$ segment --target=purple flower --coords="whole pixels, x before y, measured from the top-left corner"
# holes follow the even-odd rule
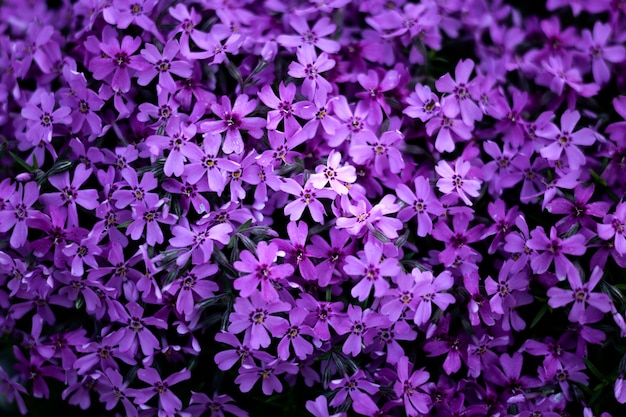
[[[492,296],[489,302],[489,306],[494,313],[503,314],[516,306],[517,301],[513,293],[517,291],[522,291],[528,289],[528,274],[523,271],[512,273],[513,261],[508,260],[500,268],[497,282],[492,278],[488,276],[485,280],[485,289],[487,294]]]
[[[176,84],[171,74],[184,78],[191,77],[193,68],[191,64],[185,61],[174,60],[180,49],[178,42],[174,40],[170,40],[164,45],[162,54],[152,43],[147,43],[141,52],[141,55],[149,65],[147,68],[137,73],[137,83],[142,86],[148,85],[158,74],[158,86],[170,93],[175,93],[177,89]]]
[[[298,368],[296,364],[289,362],[283,362],[278,359],[275,359],[267,363],[263,363],[260,367],[252,364],[245,364],[240,368],[240,372],[235,381],[239,386],[240,391],[244,393],[249,392],[260,378],[262,382],[262,392],[266,395],[270,395],[274,392],[281,393],[283,388],[282,385],[276,375],[285,373],[294,374],[298,373]]]
[[[336,26],[328,17],[323,17],[315,22],[313,28],[310,28],[305,18],[299,15],[292,15],[289,20],[289,24],[299,35],[280,35],[275,39],[279,44],[285,47],[300,47],[304,45],[316,46],[321,50],[328,53],[336,53],[340,50],[340,45],[337,41],[325,38],[335,32]]]
[[[32,205],[38,200],[39,194],[39,187],[36,182],[29,182],[24,185],[19,184],[17,191],[8,198],[8,203],[0,213],[0,233],[6,232],[13,228],[9,242],[11,246],[16,249],[21,247],[26,243],[28,234],[29,221],[43,216],[38,210],[31,209]]]
[[[234,312],[230,314],[230,324],[227,331],[237,334],[245,331],[244,338],[244,343],[249,343],[253,349],[258,349],[261,347],[268,347],[271,342],[269,331],[275,337],[281,337],[289,327],[289,322],[283,318],[271,314],[288,311],[292,308],[288,303],[278,301],[276,302],[269,302],[263,299],[260,292],[256,291],[251,294],[249,298],[237,298],[234,305]]]
[[[530,233],[531,237],[526,244],[529,248],[542,253],[532,258],[530,264],[534,273],[539,274],[547,271],[554,260],[555,271],[559,280],[564,280],[566,276],[577,273],[573,264],[565,255],[569,255],[580,256],[586,252],[585,237],[580,234],[576,234],[565,239],[561,239],[557,235],[556,229],[553,225],[550,230],[549,238],[542,227],[537,227]]]
[[[105,14],[105,19],[108,23],[115,24],[120,29],[124,29],[128,28],[130,24],[134,24],[149,32],[157,38],[160,42],[164,43],[164,39],[158,30],[154,21],[149,16],[158,3],[158,0],[134,0],[130,2],[123,0],[113,0],[112,9],[110,14]]]
[[[297,197],[296,199],[285,206],[284,211],[285,215],[289,215],[292,222],[300,219],[305,209],[307,207],[313,220],[319,223],[323,223],[326,212],[323,205],[317,198],[332,198],[336,195],[334,190],[326,188],[318,189],[314,187],[310,179],[307,182],[303,187],[296,180],[289,178],[285,178],[280,186],[280,190]]]
[[[434,304],[444,312],[449,305],[455,303],[454,295],[442,292],[451,288],[454,282],[452,275],[447,270],[435,277],[431,272],[427,271],[422,272],[418,268],[414,268],[412,274],[415,280],[415,289],[413,295],[417,302],[415,310],[414,321],[417,326],[427,323],[430,319],[432,314],[432,304]]]
[[[120,312],[120,316],[117,321],[121,322],[125,326],[116,331],[111,341],[112,344],[119,344],[120,352],[129,352],[133,355],[137,352],[137,348],[141,347],[142,354],[149,355],[161,345],[155,335],[149,330],[147,326],[152,326],[163,329],[168,327],[167,323],[161,319],[156,317],[144,317],[144,308],[135,302],[131,302]]]
[[[439,98],[436,94],[432,92],[428,86],[424,86],[420,84],[415,84],[415,92],[412,92],[406,100],[409,105],[404,108],[403,113],[412,118],[418,118],[423,122],[427,122],[442,110],[439,102]]]
[[[161,378],[157,370],[153,368],[145,368],[137,370],[137,376],[144,382],[151,386],[147,388],[138,389],[134,391],[134,402],[141,406],[150,400],[154,395],[158,395],[159,417],[174,417],[182,408],[182,402],[169,387],[186,380],[190,378],[191,373],[187,368],[170,375],[164,379]]]
[[[348,317],[338,322],[335,328],[339,335],[349,334],[343,345],[342,352],[347,355],[356,356],[360,353],[363,348],[363,336],[365,332],[371,329],[376,328],[382,325],[386,322],[386,318],[380,315],[369,308],[364,311],[361,307],[353,305],[349,305],[347,311]]]
[[[120,44],[117,38],[117,35],[105,30],[104,35],[103,42],[99,43],[99,49],[103,52],[102,56],[93,58],[89,63],[89,69],[92,73],[94,78],[98,80],[108,80],[111,86],[114,90],[118,90],[124,93],[130,91],[131,85],[131,73],[128,69],[139,70],[143,69],[143,65],[140,60],[139,56],[133,54],[138,50],[142,42],[140,37],[134,38],[130,36],[125,36]],[[112,79],[109,77],[113,73]]]
[[[265,301],[271,302],[275,302],[279,300],[279,295],[275,287],[276,282],[292,274],[294,270],[293,266],[289,264],[276,265],[279,251],[279,247],[275,242],[268,243],[262,241],[258,243],[256,250],[256,256],[251,252],[245,249],[240,255],[241,260],[234,262],[234,267],[239,271],[247,274],[235,279],[233,284],[234,288],[240,291],[240,297],[248,297],[257,292],[260,283],[260,294]]]
[[[306,402],[306,409],[312,414],[316,417],[345,417],[346,413],[339,413],[331,415],[328,410],[328,403],[327,398],[323,395],[319,395],[315,401],[310,400]]]
[[[169,242],[174,248],[191,248],[186,251],[183,249],[176,262],[178,266],[183,266],[191,257],[193,263],[205,263],[209,262],[213,252],[214,240],[225,245],[230,241],[230,234],[233,230],[232,225],[225,223],[221,223],[211,227],[203,226],[192,226],[191,229],[178,225],[174,226],[172,232],[174,236]]]
[[[205,394],[191,391],[191,395],[190,406],[184,409],[183,413],[185,414],[189,413],[193,417],[199,417],[206,414],[208,411],[208,417],[225,417],[224,413],[228,413],[238,417],[249,417],[248,413],[232,403],[234,400],[228,395],[214,393],[211,399]]]
[[[587,309],[591,308],[596,309],[604,313],[610,312],[612,303],[611,300],[607,294],[594,292],[592,291],[602,278],[603,272],[599,267],[595,267],[590,276],[589,281],[583,284],[578,270],[574,268],[567,276],[568,283],[570,284],[571,290],[567,290],[557,287],[552,287],[548,289],[547,294],[549,297],[548,304],[553,308],[558,308],[574,302],[568,317],[569,321],[584,324],[588,321]]]
[[[193,143],[189,142],[187,144],[185,153],[189,159],[189,163],[183,165],[183,171],[187,181],[193,184],[197,184],[206,174],[209,190],[217,193],[221,195],[225,187],[226,183],[225,173],[229,172],[231,173],[236,171],[240,168],[240,164],[227,158],[220,157],[219,153],[221,146],[221,136],[218,134],[207,134],[203,140],[202,149]]]
[[[422,387],[428,382],[430,376],[428,372],[423,369],[412,371],[413,367],[407,356],[402,356],[397,363],[397,379],[394,384],[393,388],[395,395],[403,400],[405,411],[409,416],[415,417],[419,415],[428,413],[430,408],[430,396],[424,392]]]
[[[404,208],[398,213],[398,219],[402,221],[408,221],[411,217],[415,216],[417,220],[417,236],[424,237],[431,233],[432,229],[432,222],[431,215],[436,216],[442,215],[444,211],[443,207],[436,197],[428,179],[422,176],[417,176],[414,180],[415,193],[408,188],[405,184],[398,184],[396,187],[396,195],[409,206]]]
[[[335,66],[335,61],[328,58],[327,52],[322,52],[318,57],[313,46],[306,44],[297,49],[296,53],[298,61],[290,63],[288,74],[295,78],[304,79],[302,85],[302,92],[308,99],[312,100],[318,91],[327,94],[331,92],[333,88],[331,84],[324,78],[320,74],[329,70]]]
[[[374,287],[374,297],[380,297],[387,293],[390,284],[382,277],[387,276],[396,276],[400,271],[397,258],[384,258],[381,256],[382,250],[382,244],[372,241],[368,241],[364,246],[364,251],[358,253],[359,257],[350,255],[346,257],[346,262],[344,266],[344,270],[348,275],[362,277],[360,281],[351,288],[351,295],[362,302],[369,297],[372,287]]]
[[[72,120],[70,107],[62,106],[54,111],[55,103],[54,94],[37,90],[31,97],[29,101],[21,111],[21,116],[28,120],[27,138],[36,146],[40,142],[51,142],[53,133],[53,125],[57,124],[65,124],[69,125]],[[39,163],[44,163],[40,159]]]
[[[610,68],[606,63],[621,63],[626,57],[626,48],[621,45],[608,46],[607,44],[612,34],[612,29],[610,24],[605,24],[599,21],[596,21],[593,28],[593,33],[587,29],[582,30],[581,43],[577,46],[589,56],[592,61],[592,72],[595,82],[599,85],[604,85],[610,80],[611,76]]]
[[[349,395],[353,403],[360,403],[361,409],[368,413],[365,415],[370,415],[377,410],[376,403],[370,398],[380,390],[378,385],[369,381],[364,371],[358,369],[352,376],[344,375],[343,378],[330,381],[329,386],[332,389],[338,389],[333,399],[330,403],[331,406],[339,407]]]
[[[219,104],[215,103],[211,105],[211,109],[214,114],[221,118],[221,120],[215,121],[204,121],[199,123],[199,131],[213,134],[217,133],[226,132],[222,149],[224,153],[229,154],[231,153],[240,154],[244,151],[244,144],[240,130],[246,130],[252,136],[257,139],[261,137],[263,133],[262,127],[265,127],[265,120],[257,117],[245,117],[257,108],[257,100],[249,100],[247,95],[243,94],[237,96],[232,107],[229,98],[225,96],[222,97]]]
[[[586,163],[586,157],[580,149],[575,145],[592,145],[596,139],[592,130],[587,128],[574,132],[575,127],[580,118],[580,113],[577,111],[566,110],[561,117],[561,129],[557,128],[553,123],[548,123],[544,128],[540,129],[535,132],[537,136],[552,140],[554,141],[546,147],[542,148],[540,152],[543,157],[551,161],[555,161],[559,159],[563,151],[565,151],[570,169],[575,170]]]
[[[454,191],[467,205],[471,206],[472,204],[468,196],[474,197],[478,197],[481,184],[479,180],[469,179],[468,176],[471,166],[470,161],[464,161],[462,157],[453,162],[453,167],[447,162],[442,160],[436,165],[435,169],[441,178],[437,180],[437,186],[442,193],[449,194]]]
[[[329,154],[326,166],[318,165],[316,169],[316,173],[311,175],[310,178],[311,183],[317,190],[322,189],[328,184],[338,194],[343,195],[348,193],[348,189],[345,184],[350,184],[356,182],[356,171],[354,167],[346,164],[347,165],[339,166],[342,157],[340,153],[333,150]]]
[[[137,409],[132,403],[129,397],[133,397],[135,393],[135,390],[128,388],[129,382],[125,381],[120,373],[116,369],[110,368],[106,368],[104,371],[98,370],[97,373],[101,378],[99,379],[100,383],[97,388],[97,392],[99,393],[101,402],[105,403],[106,410],[112,410],[120,401],[124,408],[125,412],[128,417],[137,417],[138,415]]]
[[[597,228],[599,237],[604,240],[612,240],[616,251],[622,256],[626,256],[626,202],[620,202],[616,207],[615,212],[606,216],[603,220],[603,224],[598,224]]]
[[[71,70],[69,66],[63,68],[63,73],[69,85],[69,88],[64,98],[60,100],[60,104],[69,106],[72,110],[72,132],[80,132],[86,124],[89,128],[91,134],[90,138],[102,134],[102,120],[95,112],[99,111],[104,105],[103,99],[91,89],[87,88],[87,83],[85,75]],[[89,148],[90,153],[95,152],[96,148]],[[81,141],[75,141],[81,143],[77,146],[82,146]]]
[[[124,208],[132,204],[144,204],[147,208],[151,208],[157,204],[158,200],[158,194],[149,191],[156,189],[158,182],[154,176],[153,172],[149,171],[144,174],[139,182],[137,173],[133,168],[122,169],[122,176],[126,182],[126,186],[131,188],[127,190],[118,189],[111,194],[111,198],[115,200],[115,206],[119,209]]]
[[[51,177],[48,180],[59,192],[43,194],[39,197],[40,202],[49,207],[57,208],[60,215],[66,219],[68,229],[79,225],[78,219],[77,204],[88,210],[93,210],[99,205],[97,189],[89,189],[83,190],[79,189],[88,179],[92,173],[92,169],[87,169],[81,164],[76,167],[72,181],[70,183],[70,175],[68,171],[62,173]]]
[[[290,345],[293,349],[295,356],[301,360],[306,359],[309,355],[313,354],[313,345],[304,338],[303,335],[310,336],[314,336],[314,333],[310,326],[304,323],[308,315],[308,311],[302,308],[297,307],[289,310],[289,320],[290,324],[277,348],[278,357],[282,360],[287,360],[290,356]]]
[[[219,289],[219,285],[212,281],[205,278],[214,275],[218,272],[218,266],[213,264],[202,264],[194,266],[191,270],[183,272],[182,276],[176,279],[171,283],[163,287],[163,292],[169,293],[176,297],[176,311],[186,316],[190,316],[194,310],[195,302],[200,300],[212,298]]]
[[[460,112],[463,123],[473,128],[475,121],[481,121],[483,116],[482,111],[474,101],[471,95],[473,84],[469,79],[474,67],[474,62],[470,59],[466,60],[460,60],[457,64],[455,70],[455,77],[456,81],[447,73],[437,80],[436,87],[438,91],[448,93],[447,100],[448,105],[452,107],[452,111],[455,115]]]

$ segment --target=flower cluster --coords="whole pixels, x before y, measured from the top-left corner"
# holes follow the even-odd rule
[[[309,413],[314,416],[617,416],[626,399],[626,95],[626,2],[550,0],[517,6],[490,0],[321,0],[116,0],[6,1],[0,3],[0,414],[27,413],[49,406],[101,416],[160,417],[236,416]]]

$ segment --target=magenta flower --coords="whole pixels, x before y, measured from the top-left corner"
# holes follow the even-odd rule
[[[201,264],[195,266],[190,270],[184,272],[180,277],[163,287],[163,292],[176,296],[176,311],[181,314],[185,314],[185,316],[190,316],[193,312],[197,301],[211,298],[219,290],[219,286],[213,281],[206,278],[216,274],[218,271],[218,266],[213,264]]]
[[[398,144],[404,137],[401,132],[397,131],[386,131],[378,138],[375,136],[367,136],[365,143],[356,140],[351,144],[349,153],[355,163],[363,166],[369,162],[373,161],[375,175],[384,176],[387,170],[394,174],[398,174],[404,169],[405,165],[402,155],[398,148]]]
[[[285,262],[297,267],[302,277],[308,281],[315,280],[315,268],[308,252],[308,248],[306,242],[309,232],[309,228],[305,222],[298,222],[292,221],[287,224],[287,233],[289,237],[288,241],[284,239],[275,239],[271,242],[276,244],[279,250],[285,253]]]
[[[102,56],[95,57],[89,63],[89,69],[92,73],[94,78],[98,80],[103,80],[107,79],[113,89],[118,90],[124,93],[130,91],[131,85],[131,72],[128,70],[139,70],[143,69],[143,64],[140,60],[139,56],[133,54],[138,50],[142,42],[140,37],[134,38],[130,36],[125,36],[120,44],[117,38],[117,33],[113,34],[105,31],[103,42],[99,43],[99,49],[103,52]],[[112,78],[109,78],[112,73]]]
[[[426,122],[429,120],[441,111],[441,107],[439,101],[439,97],[429,89],[431,88],[420,84],[416,84],[415,91],[410,94],[405,101],[409,104],[404,108],[403,113],[412,118],[419,118],[422,122]]]
[[[441,178],[437,180],[437,186],[442,194],[448,194],[455,192],[467,205],[471,206],[472,204],[468,196],[477,197],[482,183],[478,180],[467,178],[472,164],[468,161],[464,161],[461,156],[453,163],[453,167],[444,160],[440,161],[434,168]]]
[[[303,187],[296,181],[290,178],[285,178],[280,187],[281,190],[296,197],[294,201],[288,203],[284,209],[284,214],[290,216],[290,221],[295,221],[300,219],[305,209],[308,208],[311,216],[313,220],[319,223],[323,223],[326,212],[323,205],[317,198],[331,198],[335,196],[335,192],[327,188],[318,189],[313,186],[310,180]]]
[[[405,202],[408,206],[402,209],[398,214],[398,219],[404,222],[415,216],[417,220],[417,235],[423,237],[429,234],[432,230],[432,221],[431,216],[440,216],[444,212],[443,207],[434,194],[433,189],[428,180],[424,176],[419,176],[414,179],[415,192],[411,191],[405,184],[398,184],[396,188],[396,193],[401,200]]]
[[[331,84],[324,78],[320,74],[329,70],[335,66],[335,61],[328,58],[327,52],[323,52],[318,56],[312,46],[306,44],[297,49],[296,53],[298,61],[290,63],[288,74],[294,78],[303,79],[302,88],[302,93],[311,101],[318,92],[327,94],[331,92],[333,88]]]
[[[361,307],[350,304],[346,312],[348,317],[338,322],[335,328],[339,335],[349,334],[343,345],[342,352],[347,355],[356,356],[360,353],[363,348],[363,336],[366,331],[376,328],[386,323],[386,318],[377,313],[369,308],[364,311]]]
[[[213,252],[214,240],[225,245],[230,241],[230,234],[233,230],[232,225],[225,223],[221,223],[210,227],[204,226],[192,226],[191,229],[178,225],[174,226],[172,232],[174,236],[169,242],[174,248],[189,248],[185,251],[184,249],[177,259],[177,265],[182,266],[188,261],[191,256],[192,262],[197,264],[209,262]]]
[[[169,325],[163,320],[156,317],[144,317],[144,308],[135,302],[127,303],[126,308],[122,308],[118,321],[125,326],[114,332],[116,336],[112,337],[111,343],[115,345],[119,343],[119,348],[121,352],[128,352],[134,356],[140,346],[143,355],[148,355],[161,346],[156,336],[149,330],[147,326],[153,326],[162,329],[166,329]]]
[[[32,205],[39,199],[39,187],[36,182],[29,182],[24,185],[19,184],[17,191],[10,196],[7,200],[7,205],[0,212],[0,234],[13,229],[9,242],[11,246],[16,249],[21,247],[26,243],[28,235],[28,228],[33,226],[28,223],[35,218],[40,218],[44,216],[37,210],[31,209]]]
[[[334,275],[341,275],[346,256],[352,252],[356,242],[350,241],[350,235],[346,232],[340,229],[332,228],[329,233],[330,237],[330,244],[319,235],[315,235],[311,236],[311,244],[309,250],[312,257],[324,259],[315,266],[316,270],[318,286],[325,287],[332,281]]]
[[[557,287],[552,287],[548,289],[547,294],[549,298],[548,303],[552,308],[558,308],[574,302],[568,316],[569,321],[573,322],[577,322],[582,325],[586,323],[588,319],[587,309],[596,309],[604,313],[610,312],[612,303],[611,300],[607,294],[595,292],[592,291],[602,278],[603,272],[599,267],[595,267],[590,276],[589,281],[583,284],[579,272],[575,267],[567,276],[568,283],[570,284],[571,290],[567,290]]]
[[[99,204],[97,190],[93,189],[89,189],[83,190],[79,189],[88,179],[92,173],[92,169],[87,169],[81,164],[76,167],[72,181],[70,183],[70,175],[68,171],[62,173],[51,177],[48,180],[59,192],[43,194],[39,197],[39,201],[48,207],[52,207],[57,208],[59,213],[66,219],[68,229],[79,225],[78,219],[77,204],[88,210],[94,210]]]
[[[191,395],[190,406],[184,409],[183,414],[189,414],[193,417],[199,417],[206,414],[208,411],[208,417],[224,417],[224,413],[228,413],[238,417],[249,417],[248,413],[232,403],[234,401],[229,395],[214,393],[211,399],[205,394],[192,391]]]
[[[403,356],[398,360],[397,367],[397,379],[393,386],[394,392],[398,398],[402,398],[407,416],[415,417],[421,414],[428,414],[430,407],[430,396],[424,392],[423,386],[428,382],[430,375],[423,368],[418,370],[412,371],[412,365],[409,361],[408,357]]]
[[[240,291],[240,297],[248,297],[255,293],[260,285],[260,292],[263,299],[269,302],[275,302],[279,300],[279,295],[275,287],[275,283],[286,277],[291,275],[294,271],[294,267],[289,264],[276,265],[278,257],[279,247],[275,242],[268,243],[262,241],[257,244],[256,256],[246,249],[240,255],[241,260],[234,262],[234,266],[238,271],[248,273],[234,280],[233,287]]]
[[[598,224],[597,228],[599,237],[604,240],[613,241],[615,249],[621,256],[626,256],[626,202],[620,202],[616,207],[615,212],[606,216],[603,220],[603,224]]]
[[[378,71],[368,70],[367,74],[361,74],[357,75],[357,80],[365,92],[356,93],[356,96],[369,102],[369,115],[374,124],[380,124],[383,119],[383,110],[386,115],[391,114],[391,108],[385,99],[384,93],[391,90],[395,89],[401,81],[401,74],[394,69],[386,71],[381,81]]]
[[[142,86],[147,86],[158,74],[158,86],[164,90],[172,94],[177,91],[177,87],[172,75],[173,74],[183,78],[191,77],[193,68],[191,64],[185,61],[175,59],[180,49],[178,42],[174,40],[170,40],[164,45],[162,54],[152,43],[147,43],[141,52],[141,55],[149,65],[147,68],[137,73],[137,83]]]
[[[98,370],[96,374],[100,376],[99,380],[100,384],[97,389],[100,396],[100,401],[105,404],[105,410],[112,410],[120,401],[124,408],[125,412],[128,417],[137,417],[138,413],[137,409],[132,403],[130,399],[135,394],[135,390],[128,388],[129,382],[124,380],[122,376],[116,369],[110,368],[106,368],[104,371]]]
[[[455,70],[455,80],[447,73],[437,80],[436,85],[437,90],[441,92],[450,93],[446,100],[449,106],[451,106],[455,114],[460,112],[463,122],[468,126],[474,126],[474,122],[482,120],[483,114],[471,95],[471,91],[474,86],[472,82],[468,80],[474,68],[474,62],[470,59],[466,60],[460,60],[457,64]]]
[[[497,282],[489,276],[484,281],[486,293],[492,296],[488,302],[492,312],[503,315],[508,311],[516,307],[517,303],[514,292],[518,291],[522,291],[528,288],[528,274],[522,271],[516,273],[512,271],[513,261],[509,260],[504,263],[500,268]]]
[[[342,195],[348,193],[348,189],[345,184],[350,184],[356,182],[356,171],[353,166],[346,164],[340,167],[341,157],[342,159],[341,153],[332,150],[329,155],[326,166],[320,165],[316,166],[316,173],[310,176],[310,182],[317,190],[322,189],[328,184],[338,194]]]
[[[252,364],[243,364],[240,369],[239,374],[235,379],[235,383],[237,383],[241,392],[246,393],[250,391],[259,379],[261,379],[262,392],[266,395],[270,395],[274,392],[281,393],[283,388],[281,383],[277,376],[284,373],[295,374],[299,371],[296,364],[289,362],[283,362],[278,359],[275,359],[263,364],[260,367]]]
[[[403,226],[402,222],[398,219],[386,215],[398,212],[401,206],[395,202],[396,198],[392,195],[386,195],[381,199],[379,203],[372,207],[366,198],[360,198],[355,205],[350,203],[347,207],[347,212],[354,217],[339,217],[336,222],[336,226],[341,229],[345,229],[351,234],[356,236],[360,235],[365,226],[367,232],[373,234],[380,233],[389,239],[396,239],[398,236],[398,232]]]
[[[380,390],[378,385],[369,381],[365,372],[359,369],[352,376],[344,375],[343,378],[330,381],[329,386],[332,389],[338,389],[334,397],[330,403],[331,406],[339,407],[349,396],[353,403],[360,403],[361,409],[365,411],[370,415],[377,410],[376,403],[370,398]]]
[[[307,114],[305,108],[307,106],[311,106],[311,103],[304,101],[294,102],[296,91],[296,85],[292,83],[285,85],[282,81],[279,85],[279,93],[280,97],[276,96],[270,85],[265,85],[257,94],[258,97],[264,104],[272,109],[267,114],[267,124],[266,126],[268,130],[273,130],[277,129],[280,121],[283,120],[284,132],[289,137],[293,135],[299,130],[301,126],[294,116],[303,117]]]
[[[557,128],[553,123],[549,123],[542,129],[540,129],[535,132],[537,136],[552,140],[553,142],[540,150],[541,155],[548,160],[555,161],[559,159],[563,151],[565,151],[570,169],[575,170],[586,163],[586,157],[580,149],[575,145],[591,145],[597,140],[592,129],[584,128],[574,133],[575,126],[580,119],[580,113],[577,111],[566,110],[561,117],[561,129]]]
[[[337,26],[327,17],[323,17],[315,22],[314,26],[310,28],[305,18],[299,15],[295,14],[289,18],[289,24],[299,35],[280,35],[275,39],[279,44],[285,47],[300,47],[304,45],[316,46],[321,50],[328,53],[336,53],[340,50],[340,45],[337,41],[325,38],[334,32]]]
[[[592,72],[595,82],[599,85],[604,85],[611,79],[611,72],[608,63],[618,63],[623,62],[626,57],[626,48],[622,45],[607,45],[612,34],[612,29],[610,24],[596,21],[592,32],[586,29],[582,31],[581,42],[578,47],[588,55],[592,61]]]
[[[223,120],[211,121],[206,120],[199,123],[199,131],[213,134],[226,132],[222,149],[224,153],[229,154],[231,153],[240,154],[244,151],[244,144],[240,130],[246,130],[253,137],[258,139],[262,136],[263,132],[262,128],[265,127],[265,120],[257,117],[245,117],[257,108],[257,100],[249,100],[247,95],[243,94],[237,96],[234,103],[231,108],[231,103],[227,96],[222,97],[219,104],[215,103],[210,106],[213,113]]]
[[[275,337],[281,337],[289,327],[289,322],[284,318],[272,315],[274,313],[290,311],[292,307],[287,303],[278,301],[276,302],[269,302],[263,299],[260,292],[256,291],[247,298],[237,298],[234,305],[234,312],[230,314],[230,324],[227,331],[237,334],[245,331],[244,338],[244,343],[248,344],[254,349],[258,349],[261,347],[268,347],[271,342],[270,334]]]
[[[447,270],[435,277],[431,272],[427,271],[422,272],[418,268],[414,268],[412,274],[415,280],[415,289],[413,295],[417,301],[415,309],[414,322],[418,326],[428,322],[432,314],[432,303],[444,312],[449,305],[455,303],[454,295],[443,292],[453,287],[454,280],[452,276]]]
[[[362,277],[360,281],[351,288],[351,295],[362,302],[369,297],[372,287],[374,287],[374,297],[380,297],[387,293],[390,284],[383,277],[392,277],[400,273],[400,269],[397,258],[384,258],[381,256],[382,250],[382,244],[369,241],[364,246],[364,251],[358,253],[359,257],[350,255],[346,257],[346,262],[344,266],[344,270],[348,275]]]
[[[54,125],[62,124],[69,125],[72,120],[70,107],[62,106],[54,111],[55,103],[54,94],[37,90],[31,97],[29,101],[21,111],[21,116],[28,120],[27,124],[28,128],[26,134],[30,141],[34,144],[41,142],[51,142],[52,138]],[[40,159],[39,163],[44,163]]]
[[[134,391],[134,402],[139,405],[143,405],[156,395],[158,395],[159,417],[174,417],[182,408],[182,402],[170,388],[172,386],[190,378],[191,373],[187,368],[170,375],[163,380],[155,368],[144,368],[137,371],[137,375],[140,380],[150,385],[150,387],[138,389]]]
[[[306,359],[309,355],[313,354],[314,349],[312,344],[306,340],[303,335],[314,337],[314,333],[310,326],[304,323],[309,313],[303,308],[296,307],[289,311],[289,319],[290,325],[282,339],[277,346],[277,352],[280,359],[285,361],[290,358],[290,347],[292,347],[295,356],[301,360]]]
[[[584,236],[580,234],[576,234],[565,239],[561,239],[557,235],[556,229],[553,225],[550,230],[549,238],[542,227],[537,227],[530,233],[531,237],[526,243],[529,248],[542,253],[532,258],[530,264],[534,273],[539,274],[547,271],[554,260],[555,271],[559,280],[564,280],[566,276],[577,273],[574,265],[565,255],[581,256],[586,252],[586,240]]]

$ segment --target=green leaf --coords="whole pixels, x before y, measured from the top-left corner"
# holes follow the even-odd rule
[[[531,329],[535,327],[548,310],[549,307],[547,303],[545,305],[544,303],[542,307],[539,311],[533,320],[530,326]]]
[[[10,151],[9,150],[9,155],[23,168],[27,171],[29,172],[33,172],[37,169],[33,167],[32,167],[21,158],[14,153]]]
[[[603,381],[607,378],[597,369],[597,367],[590,362],[588,358],[584,357],[583,359],[587,367],[592,373],[595,377],[602,381]]]
[[[594,181],[600,185],[604,186],[602,187],[607,187],[607,185],[606,181],[595,172],[593,170],[589,170],[589,172]]]

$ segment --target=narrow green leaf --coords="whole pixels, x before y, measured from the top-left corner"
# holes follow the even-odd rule
[[[547,303],[545,304],[543,304],[542,307],[537,314],[533,320],[530,326],[531,329],[535,327],[548,310],[549,307]]]

